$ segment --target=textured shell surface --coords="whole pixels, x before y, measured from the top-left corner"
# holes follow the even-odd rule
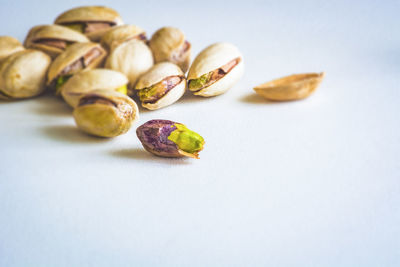
[[[22,44],[16,38],[8,36],[0,36],[0,60],[1,60],[10,55],[13,53],[24,50],[24,48]]]

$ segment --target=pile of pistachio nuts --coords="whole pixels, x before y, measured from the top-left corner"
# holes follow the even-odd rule
[[[159,109],[173,104],[183,96],[187,89],[195,95],[206,97],[216,96],[224,93],[236,84],[242,76],[244,68],[243,58],[238,48],[229,43],[215,43],[202,50],[191,64],[191,45],[181,30],[171,27],[164,27],[158,30],[148,39],[145,31],[136,25],[125,25],[117,11],[104,6],[85,6],[71,9],[59,15],[51,25],[34,26],[28,33],[23,45],[17,39],[7,36],[0,36],[0,99],[7,100],[23,99],[37,96],[48,90],[61,97],[73,108],[73,116],[79,129],[91,135],[103,137],[113,137],[126,133],[138,118],[139,113],[136,102],[140,102],[142,107],[151,110]],[[204,139],[198,134],[190,130],[183,124],[167,120],[150,120],[136,129],[137,136],[146,150],[156,155],[166,157],[179,157],[186,156],[197,158],[204,145]],[[312,74],[290,76],[255,87],[256,92],[268,99],[277,100],[292,100],[306,97],[318,86],[324,74]]]

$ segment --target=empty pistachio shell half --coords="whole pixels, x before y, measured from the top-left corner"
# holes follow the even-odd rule
[[[49,69],[47,82],[49,86],[55,90],[56,94],[60,94],[62,86],[72,75],[81,71],[84,69],[90,69],[95,68],[101,65],[107,53],[99,44],[93,43],[75,43],[69,47],[54,60]]]
[[[13,99],[28,98],[36,96],[43,92],[45,88],[46,74],[49,66],[51,62],[51,58],[46,54],[40,51],[27,49],[29,50],[18,51],[12,54],[3,60],[0,65],[0,98],[5,99]]]
[[[149,45],[153,53],[156,64],[157,63],[165,61],[169,61],[179,66],[185,73],[188,69],[190,63],[191,49],[191,44],[187,41],[185,36],[183,32],[177,28],[171,27],[163,27],[154,33],[150,41],[149,40]]]
[[[198,134],[190,130],[183,124],[167,120],[151,120],[137,128],[136,133],[144,148],[149,152],[162,157],[183,157],[185,156],[199,159],[199,153],[203,148],[205,142],[203,138]]]
[[[72,108],[77,106],[82,95],[96,89],[109,90],[116,91],[127,95],[127,85],[128,81],[127,77],[123,74],[119,72],[111,70],[105,69],[92,69],[90,70],[85,70],[78,73],[71,77],[62,87],[61,94],[64,99]]]
[[[40,25],[32,28],[29,32],[26,38],[24,43],[25,47],[30,48],[41,50],[49,55],[54,58],[64,51],[69,45],[79,42],[89,42],[89,39],[83,34],[65,27],[57,25]]]
[[[219,95],[227,91],[237,83],[243,74],[244,66],[242,55],[234,45],[227,43],[216,43],[204,49],[195,59],[190,68],[188,75],[188,84],[189,90],[194,92],[195,95],[207,97]]]
[[[24,48],[20,42],[16,39],[12,37],[8,36],[0,36],[0,61],[10,55],[16,52],[24,50]]]
[[[257,94],[258,94],[269,100],[278,101],[286,101],[303,99],[307,97],[312,94],[322,81],[325,74],[324,72],[320,73],[316,73],[296,74],[278,79],[262,84],[254,88]]]
[[[111,51],[109,56],[106,61],[105,66],[107,68],[122,72],[128,77],[130,87],[133,88],[137,81],[139,77],[149,70],[153,65],[153,57],[151,51],[145,43],[141,41],[135,40],[131,40],[121,44]]]
[[[147,40],[146,34],[144,30],[134,25],[122,25],[113,28],[105,34],[104,35],[101,40],[101,45],[109,51],[112,50],[119,45],[124,42],[134,39],[145,41]]]
[[[84,6],[71,9],[63,13],[56,18],[55,23],[56,24],[62,25],[70,28],[84,34],[93,41],[99,41],[104,34],[113,27],[123,24],[122,20],[118,12],[110,8],[102,6]]]
[[[114,137],[126,133],[134,122],[138,117],[138,109],[136,103],[129,97],[116,91],[104,90],[95,90],[82,95],[76,108],[74,109],[73,114],[77,126],[83,131],[89,134],[102,137]]]
[[[177,101],[184,94],[186,87],[186,80],[183,72],[177,65],[167,62],[163,62],[155,65],[146,73],[140,78],[136,85],[136,90],[143,107],[152,110],[163,108]]]

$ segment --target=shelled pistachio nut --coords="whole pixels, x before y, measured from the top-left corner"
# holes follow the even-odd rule
[[[135,102],[129,97],[119,92],[107,90],[95,90],[82,95],[76,108],[74,109],[73,114],[77,126],[83,131],[89,134],[102,137],[114,137],[126,133],[138,117],[138,108]]]
[[[46,54],[40,51],[28,49],[23,51],[15,52],[3,60],[0,65],[0,99],[17,99],[28,98],[36,96],[43,92],[45,88],[46,74],[49,66],[51,62],[51,58]]]
[[[136,85],[137,95],[138,95],[143,107],[150,110],[154,110],[162,108],[172,104],[182,97],[186,88],[186,81],[183,71],[176,65],[169,62],[163,62],[155,65],[139,79]]]
[[[255,87],[254,89],[256,92],[258,94],[269,100],[278,101],[287,101],[303,99],[307,97],[316,90],[316,89],[322,81],[325,74],[324,72],[320,73],[316,73],[296,74],[288,76],[265,83]]]
[[[25,47],[30,48],[41,50],[49,55],[53,58],[57,57],[60,54],[70,45],[79,42],[89,42],[89,39],[83,34],[65,27],[57,25],[40,25],[32,28],[29,32],[26,38],[24,43]]]
[[[205,48],[195,59],[189,70],[188,77],[188,84],[189,90],[194,92],[194,94],[206,97],[215,96],[224,93],[236,84],[242,76],[244,68],[244,65],[242,56],[238,49],[233,45],[228,43],[216,43]]]
[[[104,35],[101,40],[101,44],[105,49],[109,51],[112,50],[119,45],[124,42],[135,39],[137,40],[146,41],[147,39],[145,31],[139,27],[134,25],[122,25],[113,28],[105,34]]]
[[[165,157],[183,157],[185,156],[199,159],[199,153],[203,148],[205,142],[203,138],[198,134],[190,130],[183,124],[167,120],[151,120],[137,128],[136,133],[144,148],[149,152],[158,156]]]
[[[117,91],[126,95],[127,93],[127,85],[128,81],[127,77],[123,74],[119,72],[111,70],[105,69],[92,69],[90,70],[85,70],[78,73],[71,77],[62,87],[61,94],[64,99],[70,106],[75,108],[78,104],[80,98],[84,94],[97,89]]]
[[[55,90],[56,94],[60,94],[62,85],[74,74],[79,72],[84,69],[90,69],[95,68],[101,65],[107,53],[99,44],[93,43],[75,43],[69,47],[54,60],[49,69],[48,76],[47,84]]]
[[[102,6],[82,6],[84,7],[79,7],[68,10],[63,13],[56,18],[55,24],[63,25],[86,35],[90,40],[95,41],[99,41],[104,34],[113,27],[124,24],[118,12],[110,8]]]
[[[139,77],[148,71],[153,65],[153,56],[150,49],[148,47],[144,42],[135,39],[123,43],[110,52],[105,64],[105,67],[111,69],[122,72],[127,76],[129,80],[129,84],[130,88],[133,88],[137,81]]]
[[[0,36],[0,61],[10,55],[16,52],[24,50],[24,48],[22,45],[16,38],[8,36]]]
[[[153,53],[156,64],[157,63],[165,61],[169,61],[177,65],[181,68],[184,73],[188,70],[190,62],[191,50],[191,44],[187,41],[185,36],[183,32],[177,28],[169,27],[163,27],[154,33],[150,41],[149,40],[149,45]]]

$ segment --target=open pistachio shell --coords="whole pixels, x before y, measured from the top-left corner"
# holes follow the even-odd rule
[[[162,108],[172,104],[182,97],[186,88],[186,81],[183,71],[176,65],[169,62],[163,62],[154,65],[152,68],[139,79],[136,85],[136,89],[143,107],[150,110],[154,110]]]
[[[136,103],[129,97],[116,91],[104,90],[96,90],[83,94],[79,101],[78,106],[74,109],[73,114],[77,126],[83,131],[89,134],[102,137],[114,137],[126,133],[138,117],[138,109]]]
[[[81,42],[89,42],[89,39],[83,34],[63,26],[55,25],[40,25],[32,28],[29,32],[26,38],[24,43],[25,47],[37,49],[42,51],[54,58],[64,51],[67,47],[74,43]]]
[[[0,36],[0,61],[10,55],[16,52],[24,50],[24,48],[20,42],[15,38],[8,36]]]
[[[128,78],[130,87],[133,88],[137,81],[139,77],[148,71],[153,65],[153,57],[151,51],[144,42],[140,41],[134,39],[123,43],[110,52],[105,64],[105,67],[111,69],[124,73]]]
[[[236,84],[242,76],[244,68],[243,58],[239,50],[234,45],[227,43],[216,43],[204,49],[195,59],[191,66],[188,74],[189,90],[193,91],[195,95],[198,95],[206,97],[215,96],[224,93]],[[193,85],[199,85],[197,86],[191,86]]]
[[[0,98],[5,99],[15,99],[28,98],[36,96],[43,92],[45,88],[46,73],[51,62],[51,58],[46,54],[40,51],[28,49],[14,53],[3,60],[0,65]]]
[[[90,69],[95,68],[101,65],[107,53],[99,44],[93,43],[75,43],[69,47],[54,60],[49,69],[47,82],[50,87],[56,86],[56,90],[59,94],[61,87],[66,80],[74,74],[79,72],[85,69]]]
[[[122,25],[113,28],[105,34],[104,35],[101,40],[101,45],[109,51],[112,50],[119,45],[124,42],[134,39],[145,41],[146,41],[146,34],[144,30],[137,26],[133,25]]]
[[[254,89],[256,92],[258,94],[269,100],[278,101],[287,101],[303,99],[307,97],[314,92],[319,85],[322,81],[325,74],[324,72],[320,73],[316,73],[296,74],[288,76],[265,83],[255,87]]]
[[[107,7],[101,6],[84,6],[71,9],[63,13],[56,18],[55,24],[63,25],[79,31],[84,34],[93,41],[99,41],[104,34],[113,27],[123,24],[122,20],[118,12],[113,9]]]
[[[128,81],[127,77],[123,74],[119,72],[111,70],[105,69],[92,69],[82,71],[76,74],[67,81],[62,87],[61,94],[65,101],[72,107],[76,107],[82,95],[96,89],[109,90],[117,91],[126,94]]]
[[[183,32],[177,28],[171,27],[163,27],[154,33],[150,41],[149,40],[149,45],[153,53],[156,64],[157,63],[165,61],[169,61],[177,65],[185,72],[187,71],[190,63],[191,49],[191,44],[187,41],[185,36]]]

